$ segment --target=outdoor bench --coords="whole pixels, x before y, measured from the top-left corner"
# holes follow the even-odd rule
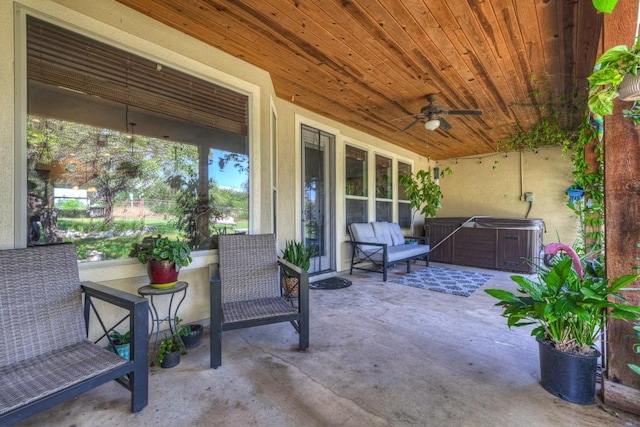
[[[71,243],[0,251],[0,366],[0,425],[12,424],[114,379],[131,392],[131,411],[138,412],[148,404],[148,302],[144,298],[91,282],[80,283],[75,248]],[[115,310],[127,313],[116,326],[127,319],[131,334],[131,360],[126,360],[102,346],[87,340],[90,318],[96,316],[104,331],[103,340],[113,328],[106,329],[93,300],[100,300],[122,308]]]
[[[423,236],[404,236],[398,224],[385,222],[374,222],[370,223],[353,223],[348,226],[352,248],[352,256],[350,274],[356,269],[367,271],[383,271],[383,281],[387,281],[387,271],[388,267],[401,262],[407,262],[407,273],[410,273],[410,261],[419,259],[425,261],[428,267],[430,248],[428,238]]]

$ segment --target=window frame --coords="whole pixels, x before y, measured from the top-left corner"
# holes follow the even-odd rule
[[[345,226],[349,226],[347,208],[348,200],[359,201],[363,201],[365,204],[365,221],[368,221],[370,216],[369,211],[369,196],[370,192],[369,187],[369,176],[370,154],[367,149],[351,143],[345,143],[344,153],[345,177],[345,185],[344,189],[345,193]],[[346,177],[348,153],[349,148],[362,152],[365,156],[364,163],[365,161],[363,183],[363,191],[364,195],[357,196],[348,194],[346,189],[347,183]]]
[[[400,176],[407,174],[405,173],[401,173],[401,165],[407,166],[409,175],[413,173],[413,164],[398,159],[397,162],[396,172],[397,194],[396,200],[397,212],[397,221],[400,225],[401,229],[406,230],[413,234],[413,230],[411,230],[412,225],[413,213],[411,210],[410,201],[407,199],[402,199],[400,194],[402,186],[399,181]],[[408,205],[410,219],[408,227],[403,227],[400,223],[400,205]]]
[[[397,215],[394,211],[394,200],[395,192],[393,191],[396,181],[394,178],[394,158],[390,156],[379,153],[375,153],[374,164],[374,176],[375,190],[374,197],[374,215],[375,221],[380,222],[380,218],[378,218],[378,205],[383,203],[391,212],[390,218],[385,218],[385,221],[392,222],[396,222]],[[378,194],[378,159],[387,159],[389,163],[388,167],[389,171],[386,185],[387,189],[387,193],[391,198],[379,197]]]
[[[261,187],[261,169],[266,166],[261,164],[259,137],[260,133],[260,86],[224,72],[216,68],[216,55],[203,61],[192,59],[166,47],[158,36],[151,34],[146,39],[136,39],[125,31],[115,31],[116,27],[94,19],[71,23],[64,13],[52,10],[47,14],[17,4],[14,16],[14,66],[15,104],[14,115],[15,119],[14,194],[14,207],[15,215],[13,219],[14,237],[14,247],[27,247],[28,233],[27,200],[27,103],[27,17],[31,16],[97,41],[121,49],[148,60],[155,61],[196,78],[218,85],[245,95],[249,98],[247,115],[248,131],[248,151],[252,164],[249,175],[249,233],[260,232],[261,205],[255,203],[261,199],[255,195]],[[82,265],[84,270],[93,266],[119,265],[138,262],[132,258],[96,262]],[[211,249],[195,252],[195,258],[204,257],[210,260],[214,253]],[[109,278],[130,277],[124,270],[108,276]],[[194,262],[193,266],[198,267],[199,262]]]

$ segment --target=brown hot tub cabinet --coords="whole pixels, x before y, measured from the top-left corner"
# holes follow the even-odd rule
[[[534,265],[538,262],[542,246],[542,235],[544,228],[544,222],[540,219],[529,219],[485,217],[478,217],[464,224],[469,218],[448,217],[425,219],[425,233],[429,238],[432,248],[430,255],[431,261],[525,273],[532,273],[536,271]],[[440,242],[457,229],[459,229],[441,244],[435,247]]]

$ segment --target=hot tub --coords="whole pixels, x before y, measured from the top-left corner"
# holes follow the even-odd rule
[[[431,261],[501,270],[528,273],[533,273],[539,261],[542,247],[542,234],[544,230],[544,223],[542,219],[486,217],[476,217],[472,220],[467,222],[469,218],[455,217],[425,219],[425,234],[429,237],[432,250],[430,257]]]

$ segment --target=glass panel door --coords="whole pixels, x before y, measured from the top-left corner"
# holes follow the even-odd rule
[[[334,234],[333,208],[334,204],[333,177],[333,149],[335,136],[307,126],[302,125],[302,175],[303,179],[302,216],[302,230],[303,240],[306,246],[314,246],[315,254],[311,261],[310,274],[334,269],[334,250],[333,246]]]

